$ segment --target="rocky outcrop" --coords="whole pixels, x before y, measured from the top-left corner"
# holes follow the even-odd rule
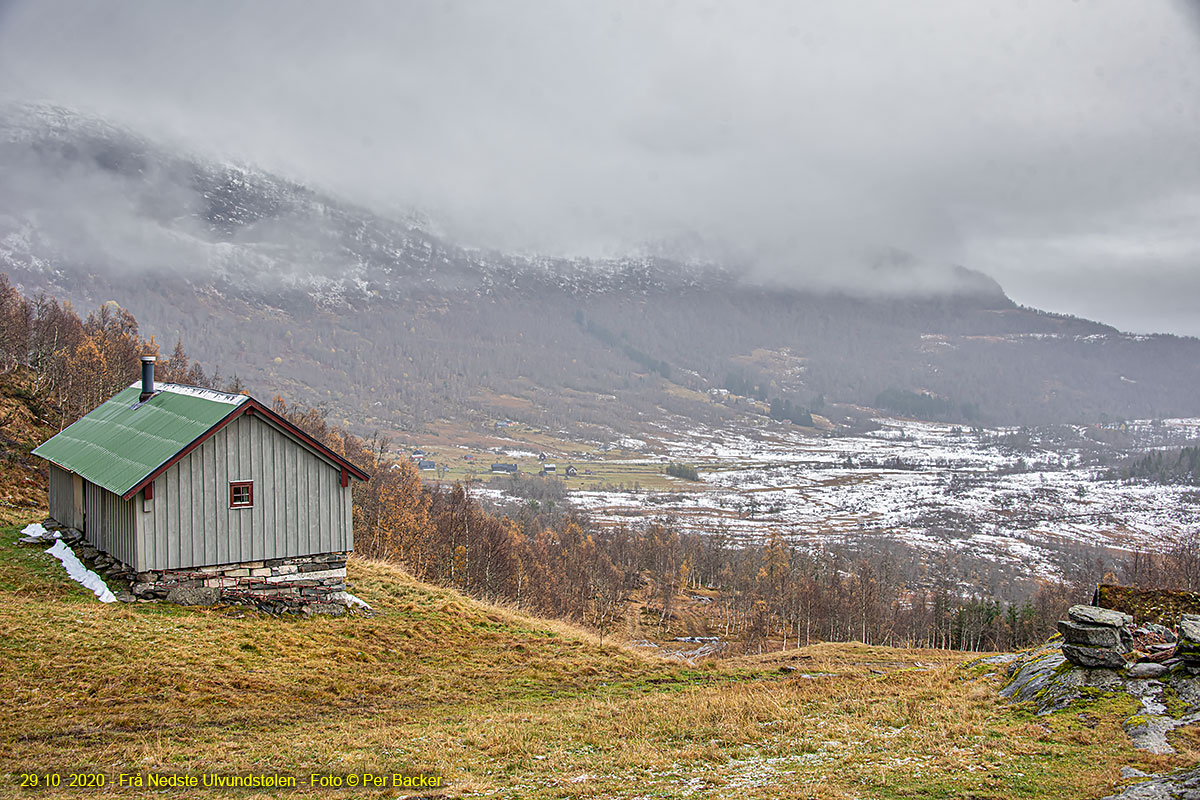
[[[1200,680],[1186,664],[1179,660],[1164,664],[1147,662],[1154,670],[1139,669],[1141,663],[1125,669],[1093,668],[1080,666],[1067,659],[1062,651],[1067,647],[1052,643],[1035,650],[1020,654],[1008,667],[1006,684],[1000,691],[1001,695],[1014,701],[1032,703],[1037,714],[1044,715],[1065,708],[1073,702],[1097,691],[1123,693],[1138,702],[1138,711],[1125,720],[1123,727],[1136,747],[1157,754],[1173,753],[1174,749],[1168,741],[1167,735],[1178,727],[1200,721]]]
[[[1175,655],[1191,668],[1200,671],[1200,615],[1187,614],[1182,616],[1179,627],[1178,638],[1175,648]]]
[[[1183,770],[1150,776],[1133,769],[1130,774],[1123,773],[1123,777],[1139,778],[1144,777],[1149,778],[1132,784],[1117,794],[1110,795],[1102,800],[1200,800],[1200,766]]]
[[[1125,654],[1132,650],[1133,638],[1129,628],[1133,621],[1129,615],[1093,606],[1075,605],[1068,610],[1068,620],[1059,621],[1058,627],[1063,639],[1062,654],[1072,663],[1080,667],[1095,668],[1120,669],[1126,665]]]
[[[1082,696],[1087,688],[1116,691],[1123,687],[1118,671],[1107,669],[1092,669],[1076,667],[1063,654],[1060,646],[1051,644],[1022,654],[1008,665],[1006,685],[1000,690],[1000,695],[1014,701],[1033,703],[1038,714],[1047,714],[1065,707]]]
[[[1016,655],[1008,666],[1001,695],[1014,701],[1031,703],[1038,714],[1050,714],[1098,691],[1123,695],[1137,703],[1136,711],[1123,721],[1123,728],[1136,748],[1159,755],[1176,752],[1168,736],[1179,727],[1200,722],[1200,615],[1182,614],[1177,633],[1155,621],[1135,626],[1130,614],[1095,606],[1075,605],[1068,610],[1068,619],[1057,623],[1063,641],[1053,641],[1040,648]],[[1200,768],[1151,776],[1127,767],[1121,778],[1137,781],[1104,800],[1200,800]],[[1005,663],[981,658],[976,665]]]

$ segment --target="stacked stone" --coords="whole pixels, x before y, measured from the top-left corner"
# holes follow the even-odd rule
[[[1068,620],[1059,620],[1058,628],[1065,641],[1062,647],[1062,654],[1072,663],[1082,667],[1118,669],[1126,666],[1124,654],[1131,651],[1133,639],[1128,626],[1132,624],[1132,617],[1127,614],[1094,606],[1076,605],[1068,610]]]
[[[49,530],[53,530],[94,572],[130,584],[131,593],[116,589],[118,599],[126,602],[163,600],[182,605],[211,605],[221,602],[249,605],[270,613],[294,613],[339,615],[346,612],[345,596],[347,552],[336,552],[179,569],[157,570],[139,572],[89,543],[81,532],[48,519],[42,524]]]
[[[1176,645],[1175,653],[1193,673],[1200,672],[1200,615],[1186,614],[1181,617],[1178,629],[1178,639]]]
[[[137,574],[132,590],[136,596],[147,598],[160,598],[183,605],[210,605],[220,601],[244,603],[274,613],[312,611],[335,614],[334,605],[344,612],[344,605],[339,603],[339,597],[345,590],[345,570],[347,553],[339,552],[181,569],[149,571]]]

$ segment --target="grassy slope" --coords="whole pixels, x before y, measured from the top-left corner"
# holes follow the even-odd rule
[[[46,480],[44,462],[28,454],[33,448],[58,431],[50,420],[59,418],[58,409],[51,408],[44,397],[39,397],[32,389],[32,375],[22,370],[0,374],[0,525],[11,524],[28,519],[46,505]]]
[[[1173,759],[1135,754],[1117,725],[1132,704],[1110,699],[1040,719],[998,704],[991,682],[970,679],[959,654],[832,644],[695,668],[652,660],[560,625],[485,605],[414,581],[395,567],[355,559],[349,568],[356,592],[379,611],[375,618],[275,619],[232,609],[189,609],[156,605],[101,605],[65,578],[58,564],[35,548],[15,546],[13,528],[0,535],[0,705],[0,795],[77,797],[77,790],[19,791],[14,775],[29,769],[208,773],[433,772],[446,776],[449,796],[622,797],[647,796],[848,797],[1098,797],[1111,786],[1122,763],[1158,768],[1192,762],[1192,749]],[[377,789],[335,796],[383,796]],[[782,661],[798,667],[793,674],[779,672]]]

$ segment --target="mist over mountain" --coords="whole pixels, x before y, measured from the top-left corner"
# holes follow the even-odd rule
[[[700,257],[704,249],[664,240],[636,255],[619,258],[557,258],[460,247],[443,236],[430,218],[413,212],[401,217],[384,216],[331,195],[254,168],[189,157],[108,122],[52,105],[11,104],[0,110],[0,128],[9,190],[0,201],[13,235],[36,228],[43,244],[65,262],[99,262],[109,274],[176,274],[273,292],[282,286],[311,283],[340,298],[403,294],[421,285],[443,288],[486,288],[514,284],[522,279],[584,290],[618,286],[626,275],[664,287],[714,279],[787,286],[789,282],[754,274],[752,267],[735,260],[719,263]],[[865,249],[861,258],[844,272],[830,270],[808,287],[857,295],[916,296],[967,293],[1003,294],[996,282],[969,270],[924,262],[896,248]],[[414,279],[417,284],[391,285],[388,276]]]
[[[539,0],[517,0],[498,8],[428,2],[306,6],[272,0],[251,5],[219,0],[192,9],[139,0],[111,7],[66,0],[13,0],[0,6],[0,99],[50,102],[100,116],[183,152],[218,162],[246,163],[394,219],[417,209],[437,222],[439,239],[466,247],[576,258],[622,258],[632,254],[706,263],[793,288],[877,289],[870,265],[882,248],[897,247],[933,264],[963,264],[996,278],[1017,303],[1101,319],[1133,332],[1200,335],[1200,242],[1193,223],[1200,204],[1200,108],[1196,106],[1200,53],[1194,2],[1046,4],[935,2],[916,10],[874,0],[843,8],[758,1],[735,6],[601,3],[573,6]]]
[[[95,118],[50,105],[8,105],[0,115],[0,162],[7,180],[0,198],[0,267],[27,291],[45,291],[85,308],[111,300],[131,309],[167,348],[181,335],[205,362],[246,379],[258,392],[279,391],[337,409],[369,426],[418,427],[444,417],[479,421],[509,416],[600,439],[673,417],[714,421],[764,410],[773,400],[803,409],[823,402],[862,405],[918,401],[926,413],[960,422],[1021,423],[1198,414],[1196,362],[1200,343],[1190,338],[1124,335],[1107,325],[1019,308],[991,278],[967,268],[932,264],[897,249],[867,253],[858,267],[870,282],[794,284],[756,276],[741,265],[709,264],[654,255],[608,259],[548,258],[461,247],[419,215],[387,216],[263,171],[190,154]],[[758,397],[740,406],[725,399],[728,390]]]

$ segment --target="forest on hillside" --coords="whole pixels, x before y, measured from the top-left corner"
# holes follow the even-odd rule
[[[210,376],[186,355],[179,341],[169,357],[164,357],[155,338],[142,338],[134,315],[114,303],[102,305],[81,319],[69,302],[62,303],[43,294],[28,299],[12,286],[7,275],[0,273],[0,374],[24,369],[31,377],[31,391],[50,400],[59,418],[52,421],[61,429],[140,377],[139,357],[146,355],[158,356],[156,370],[159,380],[238,391],[241,383],[236,377],[224,384],[218,373]]]
[[[211,292],[165,275],[134,288],[98,277],[90,296],[139,308],[139,318],[171,341],[182,338],[206,362],[359,423],[358,429],[422,430],[437,419],[510,419],[586,439],[638,434],[637,427],[674,416],[712,425],[747,414],[806,423],[812,409],[843,422],[849,404],[967,424],[1032,425],[1198,414],[1193,377],[1173,366],[1192,358],[1200,345],[1191,339],[1125,337],[1100,325],[1013,307],[991,308],[963,300],[875,300],[738,287],[723,291],[656,291],[637,297],[616,293],[585,297],[544,285],[493,291],[420,292],[343,307],[319,307],[306,298],[248,297],[231,287]]]
[[[1165,484],[1174,484],[1200,486],[1200,447],[1184,447],[1171,449],[1157,450],[1129,459],[1123,468],[1111,470],[1113,478],[1123,478],[1131,480],[1147,480]]]

